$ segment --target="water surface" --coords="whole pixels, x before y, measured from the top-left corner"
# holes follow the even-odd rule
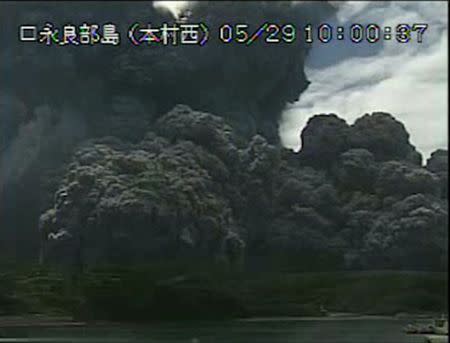
[[[402,332],[402,328],[410,321],[406,320],[385,319],[337,320],[288,320],[279,319],[275,320],[266,320],[207,322],[184,322],[156,323],[144,325],[109,326],[95,327],[14,329],[4,330],[3,335],[12,338],[0,338],[0,342],[34,342],[113,343],[127,342],[132,343],[273,343],[424,343],[424,338],[420,336],[407,335]]]

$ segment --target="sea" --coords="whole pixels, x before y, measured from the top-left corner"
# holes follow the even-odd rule
[[[114,343],[128,342],[133,343],[425,343],[424,336],[407,334],[402,331],[403,327],[412,321],[401,319],[363,319],[305,320],[305,318],[254,318],[254,319],[219,321],[200,321],[166,322],[146,324],[124,325],[104,325],[96,326],[41,328],[20,328],[0,329],[0,342],[32,342]]]

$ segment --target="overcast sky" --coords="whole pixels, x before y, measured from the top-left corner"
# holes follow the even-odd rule
[[[395,26],[400,23],[427,23],[429,27],[424,34],[422,44],[411,42],[403,44],[393,41],[361,45],[346,41],[335,41],[330,44],[319,43],[315,44],[307,61],[306,74],[312,83],[306,92],[301,95],[301,99],[284,112],[280,128],[280,135],[285,146],[295,148],[300,146],[299,133],[311,115],[321,113],[335,113],[347,120],[349,124],[365,113],[380,111],[389,112],[404,123],[411,137],[412,142],[426,159],[432,151],[438,148],[447,149],[448,77],[448,28],[448,6],[446,2],[405,2],[401,1],[385,2],[364,2],[335,2],[340,7],[336,20],[328,22],[333,25],[349,26],[353,23],[375,23],[381,26]]]
[[[411,137],[411,141],[423,155],[424,159],[428,158],[430,153],[438,148],[447,148],[448,79],[447,28],[448,6],[446,2],[411,1],[330,1],[339,8],[336,17],[325,21],[334,27],[339,26],[349,27],[354,23],[368,24],[374,23],[380,26],[395,26],[400,23],[428,23],[421,45],[414,40],[404,44],[395,41],[355,44],[347,39],[340,41],[334,40],[326,44],[319,42],[314,45],[306,64],[306,74],[312,83],[298,102],[288,107],[284,113],[280,125],[280,134],[283,145],[297,150],[300,146],[300,133],[307,121],[312,115],[322,113],[336,113],[350,124],[365,113],[383,111],[391,113],[405,125]],[[187,2],[157,1],[175,12]]]

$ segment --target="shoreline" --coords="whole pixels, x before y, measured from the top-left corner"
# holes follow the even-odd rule
[[[426,320],[434,318],[433,316],[423,315],[410,315],[406,316],[384,315],[377,315],[355,314],[350,314],[346,315],[342,314],[343,315],[319,316],[311,316],[297,317],[293,316],[279,317],[260,317],[237,319],[238,321],[247,322],[263,322],[286,321],[348,321],[371,320]]]
[[[0,316],[0,329],[15,328],[22,328],[45,327],[51,328],[68,327],[85,327],[108,326],[135,325],[146,324],[141,322],[119,322],[103,320],[88,320],[90,321],[77,320],[68,316],[25,315],[21,316]],[[225,321],[252,322],[300,321],[348,321],[371,320],[428,320],[436,317],[431,314],[411,314],[407,313],[394,315],[372,315],[353,313],[345,313],[331,313],[326,316],[274,316],[256,317],[228,319]],[[148,323],[157,323],[161,321],[152,321]],[[162,322],[171,322],[169,319]],[[197,320],[201,322],[206,320]]]
[[[36,327],[77,327],[88,326],[90,322],[83,321],[79,321],[75,320],[71,317],[67,316],[58,316],[36,315],[25,315],[19,316],[0,316],[0,329],[5,328],[18,328],[23,327],[27,328]]]

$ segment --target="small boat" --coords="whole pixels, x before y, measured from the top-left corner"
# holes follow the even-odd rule
[[[404,328],[404,332],[408,334],[432,334],[434,333],[434,329],[432,324],[425,325],[413,324],[409,324]]]
[[[440,317],[442,318],[436,319],[432,323],[424,325],[414,324],[408,324],[404,329],[405,332],[409,334],[431,334],[437,336],[448,336],[448,319],[444,316]]]
[[[433,327],[435,336],[436,335],[447,335],[448,337],[448,318],[446,318],[443,316],[440,318],[435,320]]]

